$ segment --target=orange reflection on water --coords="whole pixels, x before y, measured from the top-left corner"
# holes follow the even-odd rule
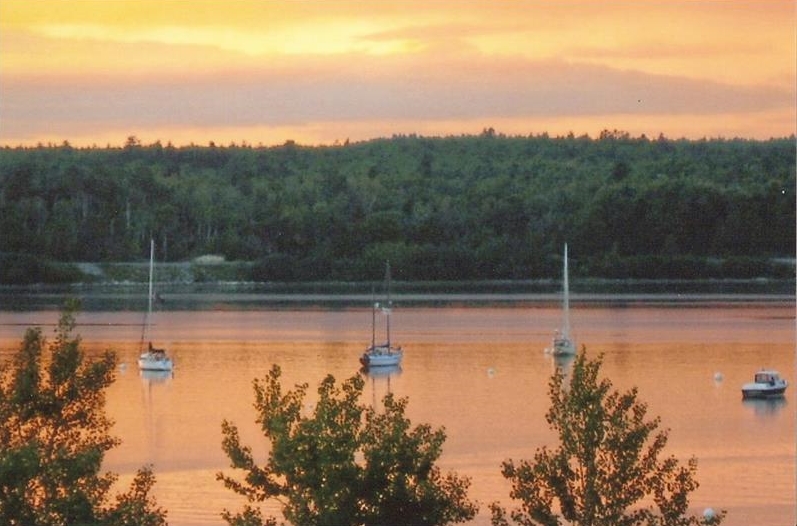
[[[274,362],[283,368],[283,387],[309,382],[308,412],[312,407],[315,386],[329,373],[341,380],[359,372],[358,357],[370,340],[370,310],[335,311],[179,312],[157,313],[155,338],[168,348],[177,365],[173,376],[142,376],[135,366],[140,330],[136,325],[137,313],[86,313],[79,316],[79,331],[90,351],[113,347],[126,365],[109,391],[108,410],[124,443],[108,455],[106,467],[127,476],[144,463],[153,463],[158,481],[155,491],[173,526],[219,524],[223,508],[238,509],[244,503],[215,480],[215,472],[229,468],[221,449],[220,421],[227,419],[239,425],[243,440],[263,459],[268,447],[254,421],[252,379],[263,377]],[[591,354],[604,353],[603,372],[619,390],[637,386],[651,416],[662,416],[662,426],[671,430],[668,452],[683,460],[697,456],[700,487],[691,500],[696,513],[707,507],[729,509],[726,526],[761,526],[795,522],[793,387],[782,402],[742,402],[739,388],[761,366],[775,367],[791,380],[794,370],[794,311],[788,307],[714,308],[583,308],[570,312],[577,343],[586,345]],[[500,474],[500,463],[507,458],[531,458],[537,447],[557,444],[543,417],[548,408],[547,385],[555,364],[543,351],[560,320],[558,309],[537,308],[395,309],[393,321],[394,339],[407,351],[400,372],[367,377],[363,401],[376,404],[388,390],[409,398],[408,414],[414,423],[428,422],[447,431],[441,466],[472,478],[471,497],[480,501],[483,509],[474,524],[489,524],[486,504],[497,500],[509,505],[509,487]],[[3,352],[16,346],[26,321],[49,319],[46,313],[19,314],[2,328]]]

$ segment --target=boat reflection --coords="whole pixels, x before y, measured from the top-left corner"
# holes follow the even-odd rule
[[[363,375],[374,379],[377,378],[389,378],[393,376],[398,376],[401,374],[402,370],[400,365],[392,365],[394,366],[376,367],[363,367],[359,370]]]
[[[752,398],[743,399],[742,402],[745,407],[752,411],[755,416],[760,417],[769,417],[777,415],[787,404],[786,398],[779,398],[758,399]]]
[[[572,371],[575,355],[559,355],[547,354],[546,357],[551,360],[552,367],[551,372],[561,371],[565,380],[569,380]]]
[[[144,383],[149,384],[161,384],[165,383],[170,380],[175,376],[173,371],[145,370],[140,370],[140,376]]]
[[[372,407],[376,408],[380,405],[379,402],[387,395],[392,393],[391,382],[391,378],[397,377],[401,375],[402,371],[400,364],[395,366],[375,367],[370,368],[364,367],[360,369],[360,373],[365,377],[371,379],[372,401]],[[378,397],[377,392],[379,390],[381,394]]]

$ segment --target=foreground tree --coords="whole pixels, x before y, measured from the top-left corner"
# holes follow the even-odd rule
[[[559,434],[560,446],[554,450],[544,447],[537,450],[532,461],[521,460],[517,465],[511,459],[503,463],[502,474],[512,482],[511,498],[521,501],[521,507],[508,513],[497,503],[491,504],[493,526],[507,526],[510,520],[524,526],[557,526],[564,523],[581,526],[625,526],[638,525],[663,526],[717,525],[726,513],[704,517],[688,516],[688,495],[699,486],[695,478],[697,461],[692,457],[684,467],[673,457],[662,456],[669,436],[667,430],[659,430],[660,418],[647,419],[647,406],[638,400],[636,387],[625,393],[610,390],[613,384],[607,379],[598,379],[602,359],[589,360],[583,350],[575,357],[570,384],[566,386],[564,373],[559,368],[550,380],[549,391],[551,406],[546,416],[550,428]]]
[[[345,525],[441,525],[471,520],[478,508],[466,498],[470,481],[453,473],[443,475],[435,464],[441,453],[446,434],[442,429],[434,430],[426,423],[413,427],[404,414],[407,400],[385,395],[382,413],[359,402],[365,382],[358,374],[338,386],[332,376],[327,376],[318,389],[318,400],[311,415],[305,417],[307,383],[283,394],[280,383],[281,369],[275,365],[264,380],[254,382],[258,421],[272,446],[264,466],[255,463],[251,448],[241,445],[237,427],[228,421],[222,422],[223,448],[233,468],[245,470],[243,481],[220,473],[216,477],[235,492],[246,497],[249,503],[241,513],[224,512],[223,517],[229,524],[238,526],[277,525],[276,518],[263,518],[257,504],[273,498],[281,503],[284,518],[291,523],[304,526]]]
[[[119,440],[109,434],[112,422],[104,413],[105,390],[113,382],[116,358],[110,350],[95,360],[86,359],[80,347],[80,338],[70,336],[75,324],[75,305],[71,304],[61,314],[54,341],[48,345],[39,328],[28,329],[18,351],[9,363],[0,365],[0,524],[27,526],[97,525],[108,526],[165,526],[165,512],[157,507],[150,494],[155,478],[148,466],[139,470],[127,493],[116,496],[115,502],[109,502],[108,495],[117,477],[111,473],[100,473],[105,452],[119,444]]]

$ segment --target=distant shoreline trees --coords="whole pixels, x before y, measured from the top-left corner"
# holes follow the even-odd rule
[[[771,264],[773,258],[793,258],[795,251],[795,150],[793,137],[765,141],[712,139],[698,141],[638,138],[614,131],[598,137],[508,137],[497,134],[438,138],[407,136],[329,147],[304,147],[290,142],[278,147],[143,145],[132,136],[123,148],[73,148],[67,145],[33,148],[0,148],[0,257],[7,261],[34,257],[39,268],[26,273],[26,264],[0,274],[0,281],[69,281],[72,268],[58,269],[52,262],[119,262],[145,259],[149,237],[157,239],[158,251],[166,261],[185,261],[204,254],[219,254],[233,260],[254,262],[249,277],[254,281],[307,281],[375,279],[382,260],[393,262],[400,280],[528,279],[557,276],[560,247],[566,240],[574,250],[573,273],[586,276],[667,278],[793,276],[793,269]]]

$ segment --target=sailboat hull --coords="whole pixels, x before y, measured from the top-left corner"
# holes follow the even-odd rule
[[[161,353],[146,352],[141,354],[138,360],[138,365],[141,370],[146,371],[172,371],[173,367],[173,361]]]
[[[552,348],[552,354],[555,356],[565,356],[572,355],[576,354],[576,348],[575,344],[571,339],[567,338],[554,338]]]
[[[363,354],[360,359],[360,363],[366,368],[379,367],[392,367],[400,364],[403,357],[403,352],[401,348],[395,348],[387,346],[378,346],[374,347],[369,347]]]

